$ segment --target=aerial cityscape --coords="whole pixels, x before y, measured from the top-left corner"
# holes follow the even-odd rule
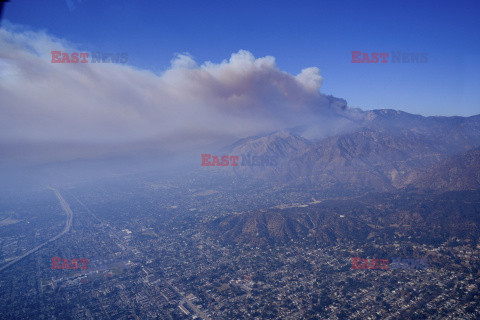
[[[480,5],[473,1],[338,3],[324,1],[243,3],[181,1],[177,3],[79,0],[38,1],[1,1],[0,56],[0,319],[294,319],[480,319],[480,67],[479,53]]]

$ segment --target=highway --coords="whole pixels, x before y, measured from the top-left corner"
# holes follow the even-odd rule
[[[55,194],[60,202],[61,206],[67,215],[67,219],[64,227],[62,231],[57,235],[53,237],[47,241],[32,249],[20,256],[15,258],[5,265],[0,268],[0,272],[1,272],[9,267],[14,264],[37,251],[46,245],[58,239],[68,232],[69,232],[72,226],[73,217],[73,213],[71,209],[66,201],[59,192],[55,189],[50,187],[50,188]]]

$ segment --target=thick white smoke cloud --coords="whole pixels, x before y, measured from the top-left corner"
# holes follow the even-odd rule
[[[314,116],[334,112],[329,100],[318,92],[323,81],[318,68],[307,68],[295,76],[279,70],[272,56],[256,58],[250,52],[243,50],[232,54],[229,60],[218,63],[206,62],[200,65],[188,54],[179,54],[172,60],[171,67],[161,75],[127,65],[103,63],[51,64],[51,51],[83,52],[67,42],[42,32],[11,30],[0,29],[0,146],[24,146],[48,144],[59,146],[57,151],[61,155],[61,146],[75,145],[76,154],[71,157],[82,156],[82,150],[91,150],[98,146],[120,146],[127,149],[133,145],[153,145],[157,148],[187,148],[192,145],[207,144],[219,139],[242,137],[301,124]]]

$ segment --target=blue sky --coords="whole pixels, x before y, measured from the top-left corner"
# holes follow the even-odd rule
[[[65,0],[11,0],[5,7],[3,19],[11,23],[25,25],[34,30],[45,30],[51,35],[65,39],[88,51],[117,52],[129,52],[129,64],[158,73],[167,70],[175,53],[188,52],[198,62],[210,61],[218,63],[240,49],[249,50],[255,57],[274,56],[279,69],[292,74],[299,74],[303,68],[318,67],[324,80],[320,92],[347,99],[350,106],[366,109],[392,108],[425,115],[471,115],[480,113],[480,3],[476,1],[247,1],[183,1],[69,0],[73,7]],[[352,50],[367,52],[390,52],[394,50],[415,53],[428,52],[428,62],[423,64],[351,64]]]

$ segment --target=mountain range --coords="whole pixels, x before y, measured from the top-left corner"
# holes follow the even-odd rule
[[[246,243],[257,245],[303,241],[324,245],[349,242],[362,243],[389,243],[406,240],[421,243],[442,243],[455,240],[480,242],[480,115],[469,117],[426,117],[393,110],[375,110],[358,113],[346,120],[351,122],[350,129],[344,127],[327,137],[307,138],[304,133],[312,131],[308,128],[302,127],[268,133],[243,139],[221,150],[218,154],[243,155],[273,158],[277,160],[276,165],[202,168],[214,175],[240,177],[245,181],[258,181],[272,186],[278,193],[299,192],[318,199],[308,203],[299,203],[234,214],[219,218],[210,224],[208,230],[227,243]]]
[[[362,119],[356,120],[350,131],[343,129],[341,133],[318,139],[308,139],[302,136],[302,128],[288,129],[242,139],[220,151],[222,154],[259,156],[276,159],[276,165],[264,166],[237,166],[221,174],[245,176],[276,183],[280,185],[301,186],[317,189],[344,189],[355,193],[369,191],[391,191],[409,188],[440,190],[469,190],[479,187],[479,152],[476,148],[480,147],[480,115],[469,117],[426,117],[393,110],[375,110],[361,113]]]

